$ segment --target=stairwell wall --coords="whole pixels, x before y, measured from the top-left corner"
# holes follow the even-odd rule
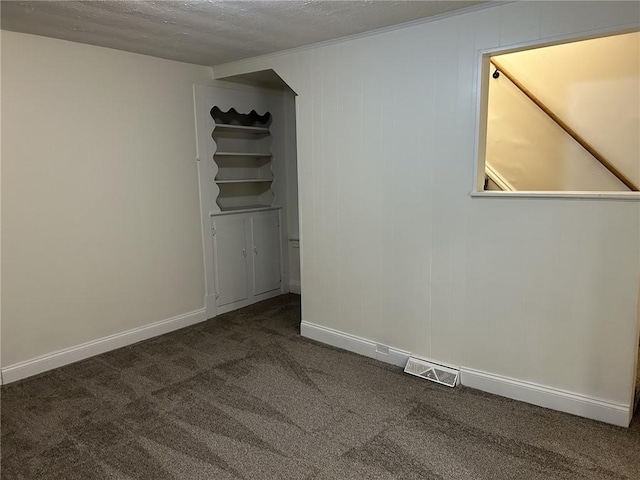
[[[624,34],[496,56],[499,63],[636,185],[640,185],[640,143],[637,138],[640,127],[640,32]],[[518,190],[577,190],[628,191],[627,187],[576,142],[502,74],[498,79],[489,78],[487,161]]]

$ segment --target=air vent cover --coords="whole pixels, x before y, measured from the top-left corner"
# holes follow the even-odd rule
[[[454,369],[433,363],[414,357],[410,357],[403,372],[413,375],[438,383],[451,387],[455,387],[457,385],[459,377],[459,371]]]

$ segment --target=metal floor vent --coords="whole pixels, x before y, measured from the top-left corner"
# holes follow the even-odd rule
[[[455,387],[457,385],[459,377],[459,372],[458,370],[432,363],[415,357],[410,357],[403,372],[413,375],[438,383],[451,387]]]

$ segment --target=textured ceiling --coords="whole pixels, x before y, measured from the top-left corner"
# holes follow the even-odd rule
[[[368,31],[483,3],[475,1],[257,1],[64,1],[5,1],[1,3],[1,29],[40,35],[107,47],[185,62],[212,66],[224,63]]]

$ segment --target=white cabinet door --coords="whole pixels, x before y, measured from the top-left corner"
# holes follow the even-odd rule
[[[246,249],[247,239],[244,216],[232,216],[230,217],[222,217],[214,219],[214,227],[215,231],[214,242],[215,277],[217,293],[217,307],[244,300],[248,298],[248,283],[247,254]]]
[[[280,233],[279,222],[279,211],[270,211],[252,215],[251,219],[253,246],[253,265],[254,295],[258,295],[278,289],[280,289],[281,283]]]

